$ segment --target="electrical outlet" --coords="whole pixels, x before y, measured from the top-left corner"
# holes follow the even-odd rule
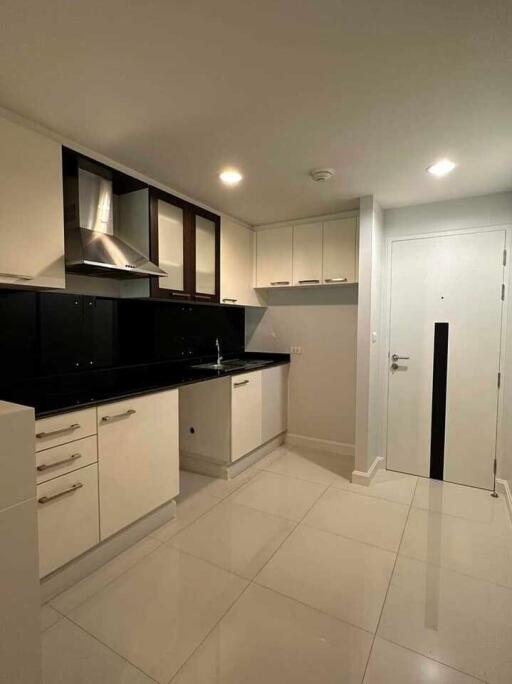
[[[299,346],[291,346],[290,349],[290,353],[298,355],[302,353],[301,347]]]

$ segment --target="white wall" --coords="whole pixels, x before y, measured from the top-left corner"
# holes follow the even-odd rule
[[[359,234],[359,301],[357,333],[356,438],[356,446],[355,471],[367,472],[380,455],[380,372],[379,368],[380,358],[381,279],[382,227],[382,210],[371,195],[361,199],[360,205]]]
[[[246,330],[247,346],[248,350],[289,352],[291,346],[301,346],[302,354],[292,356],[289,379],[288,433],[350,445],[354,444],[355,414],[356,330],[357,324],[357,287],[348,285],[325,288],[306,288],[270,291],[265,295],[268,309],[246,308]]]
[[[383,282],[388,282],[387,263],[387,238],[436,232],[446,230],[453,230],[500,225],[512,226],[512,192],[507,192],[428,204],[387,210],[384,213],[384,237],[386,241],[382,252]],[[498,447],[498,475],[512,483],[512,291],[510,281],[507,300],[507,342],[502,359],[503,380],[501,398],[502,408],[501,432]],[[381,355],[381,367],[382,373],[386,372],[387,364],[385,357],[386,349]],[[385,445],[385,431],[381,428],[381,451]],[[383,333],[387,333],[387,320],[383,320]],[[381,397],[384,396],[385,383],[381,384]],[[509,244],[509,265],[512,257],[511,249]],[[380,417],[385,416],[385,402]],[[383,292],[384,301],[387,302],[387,293]],[[387,305],[385,309],[387,318]]]

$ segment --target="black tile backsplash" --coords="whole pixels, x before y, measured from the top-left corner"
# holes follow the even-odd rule
[[[239,307],[203,305],[144,299],[121,299],[57,293],[0,290],[0,400],[3,388],[35,378],[59,376],[59,383],[64,382],[62,376],[98,369],[112,369],[180,360],[198,359],[215,355],[215,338],[220,337],[223,354],[235,354],[244,350],[245,310]]]

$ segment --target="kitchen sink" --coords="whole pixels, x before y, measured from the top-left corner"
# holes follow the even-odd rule
[[[193,365],[192,368],[209,370],[228,371],[256,368],[273,363],[273,360],[249,359],[245,360],[243,359],[231,359],[218,363],[215,362]]]

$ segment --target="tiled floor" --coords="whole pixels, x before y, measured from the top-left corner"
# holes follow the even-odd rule
[[[512,680],[512,529],[503,498],[492,499],[487,492],[380,471],[369,489],[350,483],[350,458],[283,446],[231,482],[184,473],[176,518],[46,605],[42,612],[44,684],[168,684],[413,684],[510,684]]]

